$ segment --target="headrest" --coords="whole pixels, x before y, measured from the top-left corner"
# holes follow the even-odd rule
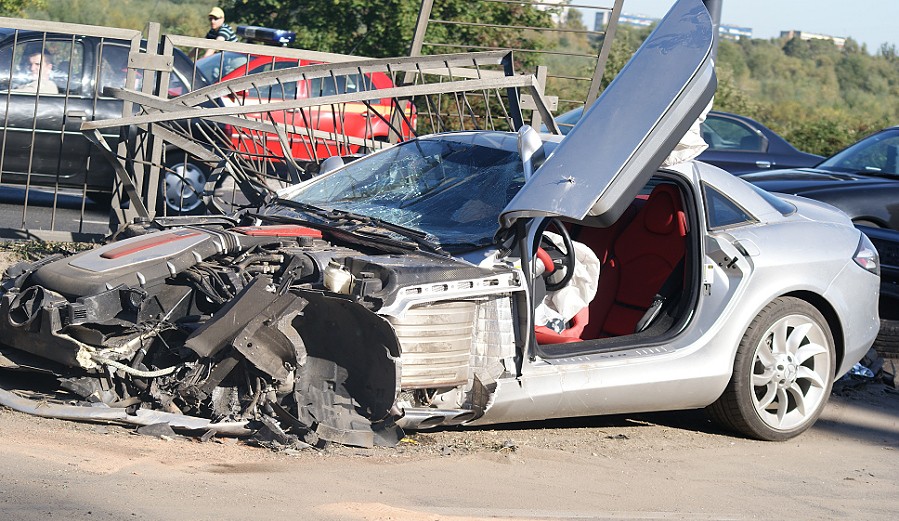
[[[654,188],[643,210],[644,216],[644,225],[647,230],[653,233],[663,235],[673,233],[678,226],[678,232],[685,234],[680,202],[680,195],[674,185],[662,184]]]

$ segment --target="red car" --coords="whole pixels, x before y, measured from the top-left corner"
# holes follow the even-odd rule
[[[374,99],[367,104],[362,102],[352,102],[339,105],[327,105],[297,110],[281,110],[247,115],[268,121],[269,117],[286,128],[293,158],[301,160],[318,160],[336,155],[351,155],[361,151],[362,145],[347,143],[342,137],[322,135],[322,132],[368,140],[388,141],[391,118],[397,115],[396,105],[393,98]],[[259,104],[288,100],[310,98],[394,87],[392,80],[385,73],[372,73],[309,79],[254,88],[228,96],[223,102],[242,105]],[[212,81],[218,82],[252,74],[320,63],[315,61],[228,52],[222,52],[198,61],[197,68]],[[283,157],[283,149],[275,134],[258,134],[246,129],[231,132],[235,149],[248,154],[270,157]],[[402,140],[412,137],[416,119],[413,105],[406,100],[402,105],[405,115],[399,128]],[[320,135],[312,136],[317,130]]]

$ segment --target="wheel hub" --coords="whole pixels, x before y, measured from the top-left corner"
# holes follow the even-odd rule
[[[172,168],[173,172],[165,174],[164,190],[166,203],[171,210],[184,212],[193,210],[201,204],[201,198],[206,180],[203,172],[193,165],[179,163]]]
[[[795,358],[792,354],[779,354],[775,355],[774,374],[774,378],[777,382],[778,387],[783,389],[791,387],[797,381],[798,367]]]

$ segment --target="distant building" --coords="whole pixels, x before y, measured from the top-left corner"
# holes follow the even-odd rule
[[[847,39],[843,37],[836,37],[828,35],[805,32],[806,31],[791,30],[789,31],[781,31],[780,37],[788,39],[798,38],[802,40],[825,40],[833,42],[838,48],[842,49]]]
[[[554,10],[562,6],[564,0],[541,0],[540,4],[536,5],[535,8],[542,11],[553,9]],[[562,10],[557,14],[552,14],[551,16],[555,24],[556,23],[564,22],[567,17],[567,8]]]
[[[752,38],[752,28],[729,25],[719,25],[719,36],[724,39],[737,40],[744,38]],[[622,13],[619,18],[618,24],[635,27],[649,27],[657,23],[660,19],[642,15],[627,14]],[[594,28],[595,31],[602,31],[607,24],[610,18],[610,11],[596,13]]]
[[[719,27],[719,36],[722,38],[734,40],[739,40],[743,38],[752,39],[752,28],[721,24]]]
[[[639,27],[648,27],[658,22],[659,19],[643,15],[637,15],[620,13],[618,24]],[[595,14],[594,31],[602,31],[608,23],[611,16],[611,11],[602,11]]]

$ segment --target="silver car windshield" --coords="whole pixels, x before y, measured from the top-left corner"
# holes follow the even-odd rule
[[[330,210],[339,210],[377,218],[393,224],[418,230],[449,252],[461,252],[490,245],[498,226],[498,215],[524,183],[523,168],[517,150],[510,150],[508,146],[489,146],[489,140],[478,140],[481,144],[449,136],[444,139],[432,138],[408,142],[356,161],[333,173],[318,179],[290,197],[292,201]]]

